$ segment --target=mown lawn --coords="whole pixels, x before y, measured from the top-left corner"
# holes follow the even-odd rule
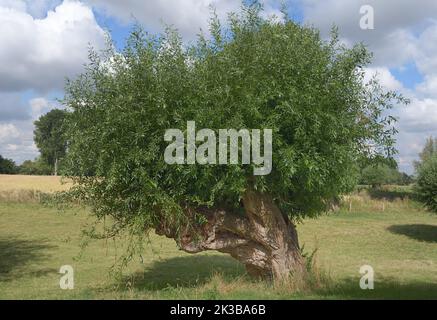
[[[0,202],[0,299],[223,299],[249,299],[376,298],[408,299],[423,298],[437,299],[437,217],[422,210],[410,200],[376,200],[369,197],[356,196],[350,198],[341,211],[315,220],[307,220],[298,227],[301,242],[308,253],[317,248],[318,267],[331,279],[323,288],[302,292],[295,292],[285,287],[276,288],[268,283],[253,281],[247,278],[243,267],[231,258],[214,252],[194,255],[190,255],[179,251],[172,240],[152,235],[150,243],[141,255],[136,257],[123,272],[123,277],[117,277],[109,272],[111,266],[124,252],[125,241],[121,239],[115,241],[95,240],[82,250],[83,237],[80,233],[89,219],[86,211],[74,211],[60,212],[37,203]],[[359,286],[359,267],[365,264],[371,265],[375,271],[375,290],[361,290]],[[60,275],[58,271],[62,265],[70,265],[74,267],[75,289],[62,291],[59,286]]]

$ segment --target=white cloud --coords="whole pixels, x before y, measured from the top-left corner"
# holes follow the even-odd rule
[[[26,12],[26,4],[24,1],[16,0],[0,0],[0,7],[9,8],[18,11],[22,12]]]
[[[366,68],[365,73],[364,82],[366,83],[370,80],[375,76],[377,77],[381,85],[385,87],[386,89],[394,91],[398,91],[403,90],[403,86],[402,83],[397,80],[391,73],[388,68],[378,67],[368,67],[370,68]]]
[[[417,93],[421,95],[421,96],[432,97],[437,99],[437,75],[435,76],[426,76],[424,82],[418,85],[416,89]]]
[[[433,131],[437,131],[437,100],[433,99],[413,99],[410,105],[404,108],[400,108],[400,120],[401,118],[400,126],[401,130],[406,132],[421,133],[430,133]]]
[[[98,25],[91,9],[80,2],[66,0],[53,11],[49,11],[44,19],[37,19],[27,12],[16,7],[10,6],[4,1],[0,2],[0,62],[0,91],[16,91],[28,89],[43,91],[63,88],[65,76],[73,76],[80,72],[87,57],[89,43],[98,48],[102,46],[104,39],[104,32]]]
[[[414,173],[413,162],[419,159],[418,155],[423,149],[425,142],[428,137],[432,135],[437,137],[437,130],[433,130],[426,132],[407,132],[401,130],[397,137],[398,143],[398,147],[399,153],[397,159],[401,170],[410,174]]]
[[[163,23],[174,25],[184,36],[191,37],[199,32],[199,28],[207,29],[207,23],[210,12],[209,5],[214,3],[219,13],[226,11],[238,9],[239,5],[238,1],[228,0],[221,1],[213,0],[180,0],[176,1],[172,0],[141,1],[131,0],[122,1],[112,0],[85,0],[89,3],[101,10],[107,15],[115,17],[120,21],[124,23],[129,23],[135,18],[149,29],[155,32],[162,29]]]
[[[26,5],[26,11],[34,17],[37,18],[44,18],[46,15],[47,11],[54,9],[55,7],[61,3],[62,3],[62,0],[24,0],[24,1]]]
[[[367,68],[364,81],[368,81],[375,73],[381,84],[387,89],[396,91],[402,93],[405,97],[410,98],[411,102],[408,106],[396,106],[390,113],[398,118],[398,122],[396,126],[399,132],[396,137],[397,141],[396,147],[400,153],[397,157],[400,169],[411,174],[414,170],[412,165],[414,161],[418,159],[418,155],[421,151],[424,145],[426,138],[432,135],[437,137],[437,98],[424,97],[424,95],[418,94],[418,90],[413,91],[404,87],[392,74],[388,68],[379,67],[377,68]]]
[[[426,140],[429,136],[433,136],[437,137],[437,99],[420,97],[417,92],[411,92],[407,97],[411,98],[411,103],[406,106],[400,106],[393,111],[394,115],[398,117],[399,120],[397,126],[399,132],[397,136],[397,148],[399,151],[398,159],[400,168],[404,171],[410,173],[414,173],[413,162],[418,159],[418,155],[422,150]],[[401,89],[400,92],[409,92],[405,89]]]
[[[323,34],[327,34],[333,24],[338,26],[343,37],[353,43],[363,41],[375,54],[375,65],[391,67],[400,66],[418,54],[416,34],[420,32],[434,21],[437,16],[437,1],[423,1],[419,4],[413,1],[407,0],[327,0],[323,1],[309,0],[302,0],[303,8],[305,15],[305,21],[314,25],[322,30]],[[359,23],[361,18],[360,9],[362,5],[370,5],[374,8],[375,18],[375,30],[361,30]]]
[[[90,44],[98,49],[102,47],[104,40],[104,32],[97,23],[91,8],[78,1],[67,0],[63,1],[55,0],[0,0],[0,155],[15,159],[19,163],[27,159],[33,159],[38,155],[38,151],[33,141],[33,121],[57,105],[53,103],[43,95],[38,98],[38,93],[55,92],[63,88],[66,75],[72,77],[81,72],[88,57],[88,48]]]
[[[418,39],[417,50],[416,58],[418,67],[421,72],[426,75],[432,75],[437,76],[437,20],[435,20],[433,24],[432,24],[421,33]],[[436,17],[437,19],[437,12]]]
[[[61,0],[0,0],[0,7],[10,8],[18,11],[25,12],[29,13],[32,17],[39,18],[44,18],[49,10],[53,9],[63,1]]]
[[[55,107],[59,107],[56,102],[50,100],[44,97],[32,98],[25,104],[20,105],[22,109],[27,112],[25,118],[20,118],[19,114],[17,114],[17,110],[13,111],[12,116],[8,119],[0,119],[0,155],[5,157],[14,159],[16,162],[20,163],[28,159],[34,159],[38,154],[38,150],[35,145],[33,139],[33,132],[34,128],[33,121],[37,120],[41,115],[46,113]],[[0,116],[4,116],[4,111],[3,107],[0,107]],[[19,97],[15,93],[12,97]],[[0,94],[0,97],[5,95]]]
[[[191,40],[198,34],[201,28],[204,32],[208,32],[208,23],[211,16],[210,6],[215,7],[218,15],[221,19],[226,19],[229,12],[240,12],[241,4],[240,0],[149,0],[142,1],[134,0],[127,0],[123,1],[115,0],[84,0],[88,3],[94,6],[109,16],[115,17],[123,23],[132,22],[134,18],[144,25],[149,30],[156,32],[162,30],[163,23],[175,26],[186,39]],[[272,0],[262,0],[265,11],[265,15],[269,16],[274,15],[279,16],[281,12],[277,9],[279,2]]]
[[[42,97],[38,97],[30,100],[29,103],[31,109],[32,117],[35,120],[39,118],[42,115],[46,113],[52,109],[52,106],[47,99]]]
[[[20,135],[19,131],[13,124],[9,123],[10,124],[0,124],[0,144],[5,144],[14,139],[18,138]]]
[[[301,0],[306,21],[313,23],[320,28],[325,31],[329,30],[334,23],[339,26],[341,31],[346,37],[355,39],[364,38],[370,39],[373,37],[379,37],[384,34],[389,34],[396,30],[400,29],[420,27],[424,23],[431,19],[435,19],[437,11],[437,2],[433,1],[423,1],[419,4],[410,0],[328,0],[323,1],[315,0]],[[375,20],[375,30],[362,30],[359,23],[362,16],[359,9],[364,5],[370,5],[374,8]]]
[[[38,154],[38,150],[35,145],[33,139],[33,124],[29,121],[15,121],[5,124],[0,124],[0,155],[7,158],[11,158],[19,164],[26,160],[35,158]]]

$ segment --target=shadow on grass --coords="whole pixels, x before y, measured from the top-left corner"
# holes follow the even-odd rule
[[[386,299],[403,300],[426,299],[437,299],[437,283],[425,282],[416,281],[418,282],[399,283],[398,281],[391,279],[381,279],[375,278],[374,289],[372,290],[362,290],[359,286],[359,279],[346,279],[342,280],[330,289],[319,293],[328,299]]]
[[[245,277],[246,273],[243,266],[230,257],[217,255],[194,255],[185,257],[177,257],[155,262],[152,266],[143,273],[136,273],[132,276],[124,277],[118,284],[118,290],[123,291],[128,287],[143,291],[162,291],[178,288],[192,288],[199,287],[209,282],[214,273],[219,273],[225,281],[230,282],[238,278]],[[374,290],[362,290],[359,285],[359,279],[342,279],[335,283],[331,283],[327,289],[321,289],[308,293],[309,297],[320,299],[437,299],[437,283],[416,281],[401,283],[395,279],[387,278],[380,279],[376,276]],[[305,295],[289,293],[279,293],[278,299],[295,299],[306,298]],[[257,299],[263,296],[263,292],[254,292],[251,296],[240,298]],[[201,293],[201,298],[210,299],[209,295]]]
[[[218,255],[192,255],[194,256],[177,257],[155,262],[150,268],[146,269],[144,273],[137,273],[132,276],[123,278],[119,284],[121,289],[125,286],[127,282],[131,282],[132,287],[142,290],[159,290],[171,287],[182,287],[186,288],[193,287],[206,283],[214,274],[219,273],[226,279],[230,279],[240,277],[245,275],[245,270],[243,266],[231,257]]]
[[[24,240],[13,238],[0,238],[0,281],[8,281],[19,278],[24,276],[37,277],[43,276],[49,273],[55,272],[58,270],[46,269],[41,269],[35,270],[29,267],[29,263],[35,263],[47,259],[48,255],[47,251],[55,247],[51,245],[47,244],[47,242],[39,240]]]
[[[426,242],[437,243],[437,226],[433,225],[419,224],[408,224],[406,225],[393,225],[387,228],[391,232],[396,234],[408,236],[410,238],[420,241]]]

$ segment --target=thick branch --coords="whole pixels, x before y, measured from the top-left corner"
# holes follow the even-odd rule
[[[254,275],[281,277],[297,269],[301,270],[303,265],[298,243],[296,228],[279,209],[268,195],[253,191],[247,191],[242,199],[246,215],[240,215],[220,209],[197,209],[197,213],[202,213],[208,222],[180,234],[176,234],[175,228],[161,226],[156,229],[156,233],[175,239],[182,250],[191,253],[195,253],[207,250],[216,250],[230,255],[246,265],[248,272]],[[187,214],[191,214],[188,209]]]

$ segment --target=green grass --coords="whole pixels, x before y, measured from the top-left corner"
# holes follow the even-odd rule
[[[108,272],[116,258],[122,255],[125,241],[93,241],[82,252],[81,247],[81,231],[89,220],[87,212],[59,212],[36,203],[0,203],[0,299],[211,299],[312,299],[389,298],[396,299],[437,298],[437,216],[429,214],[410,201],[396,199],[382,200],[363,197],[352,197],[345,200],[344,208],[338,212],[313,220],[306,220],[298,228],[301,243],[305,245],[305,250],[309,252],[317,248],[318,266],[330,277],[329,286],[304,292],[295,292],[284,287],[274,287],[268,283],[253,281],[247,278],[243,267],[230,257],[212,252],[192,255],[179,251],[172,240],[153,235],[141,258],[137,256],[123,272],[123,278],[116,278]],[[361,290],[359,286],[359,267],[365,264],[371,265],[375,271],[375,290]],[[75,273],[75,290],[61,290],[59,286],[59,268],[63,265],[73,265]],[[350,213],[348,201],[352,202],[352,209]]]

